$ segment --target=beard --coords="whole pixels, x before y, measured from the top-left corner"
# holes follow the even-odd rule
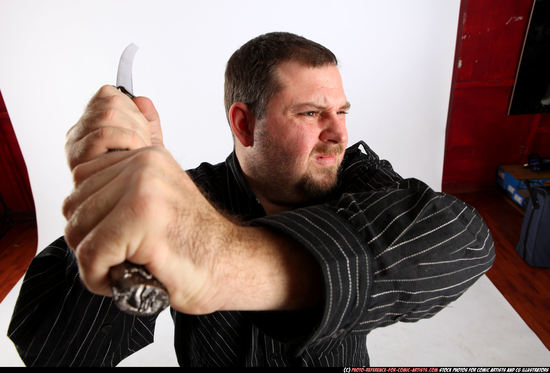
[[[334,166],[334,167],[327,168],[320,170],[315,174],[309,172],[305,174],[299,179],[295,185],[295,189],[296,195],[301,196],[301,200],[304,202],[314,202],[322,199],[331,194],[336,187],[338,183],[339,167]]]
[[[283,149],[279,149],[267,136],[261,136],[261,149],[262,159],[256,159],[253,166],[256,185],[269,200],[276,204],[294,207],[319,201],[332,193],[338,184],[339,169],[340,164],[325,167],[314,164],[309,166],[301,175],[297,175],[292,171],[300,168],[296,160]],[[321,154],[339,156],[345,151],[344,144],[320,144],[312,150],[309,160],[317,154]]]
[[[305,201],[310,202],[322,199],[332,193],[338,183],[339,169],[340,164],[328,167],[317,167],[309,168],[305,174],[296,182],[295,187],[296,193],[302,196]],[[321,154],[333,156],[338,156],[344,152],[344,146],[341,144],[322,144],[315,147],[310,155]]]

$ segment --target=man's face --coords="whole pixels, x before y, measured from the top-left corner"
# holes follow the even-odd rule
[[[275,204],[292,206],[322,197],[332,190],[337,182],[338,172],[348,140],[345,119],[349,106],[344,93],[341,77],[338,68],[333,65],[311,68],[295,62],[286,62],[278,67],[276,77],[280,85],[281,89],[268,103],[264,117],[256,121],[252,156],[248,158],[248,174],[252,177],[255,191],[261,190],[261,194]]]

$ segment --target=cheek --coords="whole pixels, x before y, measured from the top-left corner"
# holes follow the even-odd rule
[[[267,134],[270,140],[272,157],[274,152],[278,153],[276,157],[282,164],[273,166],[287,168],[288,170],[292,169],[299,173],[308,168],[308,162],[313,148],[317,145],[319,141],[318,137],[319,135],[314,126],[290,120],[282,121],[276,121],[274,120],[268,123],[276,123],[276,126],[266,128]]]
[[[288,128],[285,135],[287,144],[292,144],[292,148],[296,155],[301,154],[304,158],[309,156],[312,150],[319,141],[318,133],[314,127],[296,123],[292,127]]]
[[[288,138],[285,145],[286,151],[288,155],[289,160],[295,165],[295,168],[304,169],[308,167],[308,163],[310,155],[315,143],[309,140],[308,135],[302,132],[300,132],[291,138]]]

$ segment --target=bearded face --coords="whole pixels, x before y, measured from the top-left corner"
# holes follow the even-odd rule
[[[337,67],[333,65],[311,68],[292,62],[278,66],[277,77],[282,88],[270,101],[263,118],[255,122],[253,143],[246,153],[241,165],[256,195],[275,204],[293,206],[323,197],[337,185],[338,172],[347,144],[347,135],[345,119],[349,106],[343,90],[341,78]]]

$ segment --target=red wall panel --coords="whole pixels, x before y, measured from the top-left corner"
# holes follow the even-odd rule
[[[511,164],[518,163],[528,138],[531,121],[527,116],[506,116],[507,102],[512,88],[504,87],[480,87],[472,88],[456,89],[454,93],[452,115],[449,124],[445,154],[445,163],[443,178],[446,187],[458,187],[462,184],[466,184],[468,189],[484,189],[495,185],[496,169],[499,164]]]
[[[31,190],[26,166],[23,158],[1,94],[0,92],[0,193],[8,208],[15,211],[34,213],[34,203]]]
[[[450,193],[493,188],[495,184],[497,166],[503,164],[520,164],[526,162],[528,152],[538,152],[542,157],[550,156],[550,114],[516,115],[510,117],[507,113],[533,0],[492,0],[484,1],[462,0],[449,114],[447,127],[442,189]]]
[[[526,28],[528,23],[532,0],[497,0],[483,1],[463,0],[465,6],[461,15],[462,19],[463,29],[459,39],[461,45],[458,57],[462,65],[458,68],[456,78],[458,82],[467,81],[488,81],[514,78]]]

